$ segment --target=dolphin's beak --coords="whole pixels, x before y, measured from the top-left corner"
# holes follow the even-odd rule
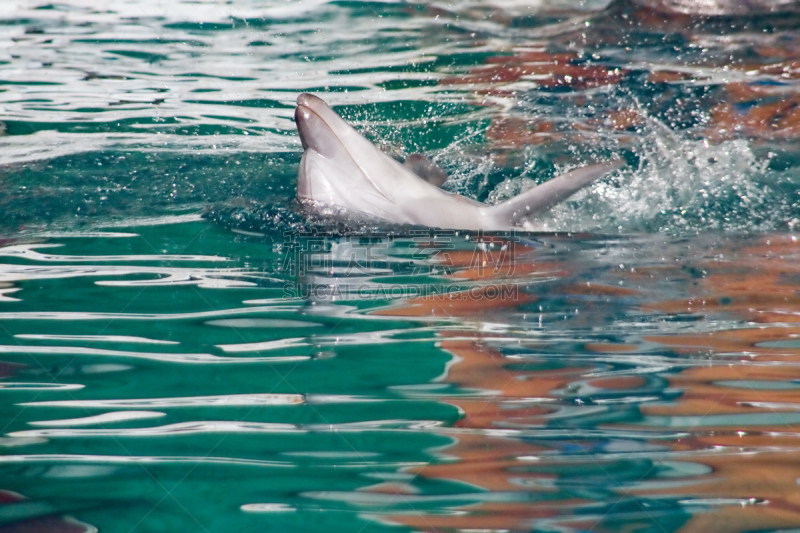
[[[307,140],[310,136],[310,127],[309,123],[312,119],[311,111],[299,105],[295,110],[295,121],[302,145],[304,150],[309,148]]]
[[[338,124],[329,124],[330,121],[340,120],[321,99],[307,93],[303,93],[297,97],[297,106],[295,112],[295,119],[302,145],[305,150],[311,149],[328,158],[332,157],[341,150],[342,141],[333,130]],[[334,119],[326,115],[334,115]],[[327,121],[322,117],[326,116]]]
[[[308,94],[301,94],[297,99],[297,106],[295,110],[295,120],[303,148],[308,150],[309,146],[309,142],[313,137],[314,123],[321,121],[320,117],[313,112],[308,104]]]

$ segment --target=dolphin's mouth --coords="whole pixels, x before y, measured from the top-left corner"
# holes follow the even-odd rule
[[[297,105],[294,116],[301,142],[304,150],[309,148],[310,141],[313,137],[311,122],[321,121],[321,118],[312,111],[302,100],[302,95],[297,100]]]
[[[311,111],[308,109],[298,105],[295,111],[295,121],[302,145],[304,150],[309,148],[307,139],[310,135],[308,131],[309,128],[307,123],[311,120]]]
[[[303,93],[297,97],[297,105],[294,116],[301,142],[304,150],[311,149],[328,158],[336,147],[331,144],[341,145],[341,141],[327,122],[313,108],[319,99],[307,93]]]

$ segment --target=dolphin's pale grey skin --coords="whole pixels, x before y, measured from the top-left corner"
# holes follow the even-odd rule
[[[507,201],[491,206],[445,191],[423,179],[381,151],[338,116],[324,101],[310,94],[302,94],[298,97],[295,119],[304,149],[298,176],[298,198],[396,223],[453,229],[478,230],[505,230],[517,227],[536,229],[531,219],[622,164],[621,160],[587,166],[554,178]]]

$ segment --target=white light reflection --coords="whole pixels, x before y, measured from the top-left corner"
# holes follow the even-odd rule
[[[245,504],[240,507],[241,510],[247,512],[294,512],[296,509],[286,504],[278,503],[255,503],[253,504]]]
[[[0,353],[6,353],[46,355],[75,355],[98,356],[125,357],[177,363],[213,363],[218,364],[241,363],[280,363],[310,360],[311,356],[242,357],[227,357],[201,353],[190,354],[180,353],[137,352],[66,346],[36,346],[0,345]]]
[[[62,335],[40,334],[18,334],[14,337],[23,339],[44,340],[74,341],[79,342],[108,342],[131,343],[174,345],[180,344],[176,341],[169,341],[145,338],[146,337],[107,335]]]
[[[165,413],[149,411],[123,411],[119,412],[113,412],[87,417],[69,419],[42,421],[33,421],[28,423],[34,426],[74,426],[103,424],[129,421],[134,420],[165,417]]]
[[[303,395],[296,394],[283,394],[271,393],[269,394],[251,394],[208,396],[161,398],[132,399],[90,400],[55,400],[23,403],[19,405],[32,406],[64,407],[75,408],[157,408],[227,406],[255,406],[278,405],[291,405],[304,403]]]
[[[154,255],[62,255],[44,254],[33,250],[37,248],[56,248],[64,245],[53,243],[36,243],[34,244],[18,244],[0,248],[0,257],[7,256],[45,262],[117,262],[140,261],[209,261],[214,262],[229,261],[228,258],[219,256],[154,254]]]

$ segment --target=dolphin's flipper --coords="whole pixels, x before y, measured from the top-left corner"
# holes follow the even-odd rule
[[[432,160],[421,154],[415,153],[408,156],[404,162],[404,166],[426,181],[440,188],[448,179],[447,173]]]
[[[561,202],[579,190],[595,181],[610,171],[620,168],[625,164],[621,158],[612,161],[590,165],[571,171],[549,180],[525,192],[491,208],[502,219],[508,220],[509,224],[516,224],[545,210]]]

